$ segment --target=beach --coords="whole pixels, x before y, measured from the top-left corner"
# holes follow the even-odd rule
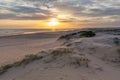
[[[8,63],[12,63],[17,60],[19,60],[25,56],[25,55],[30,54],[36,54],[42,50],[46,49],[53,48],[59,45],[58,41],[57,43],[56,40],[61,34],[60,33],[62,32],[45,32],[47,33],[42,33],[26,34],[15,35],[9,36],[4,36],[0,37],[0,65],[6,64]]]
[[[117,1],[111,0],[0,0],[0,80],[120,80],[120,0],[115,0]]]
[[[42,33],[26,34],[10,36],[0,37],[0,65],[6,65],[2,67],[0,71],[1,75],[0,76],[0,80],[119,80],[119,76],[120,72],[119,63],[120,59],[119,58],[119,46],[120,42],[119,29],[114,29],[110,30],[106,29],[90,29],[86,30],[82,30],[84,31],[78,30],[71,31],[55,32],[48,32]],[[26,57],[25,58],[26,55],[30,55]]]

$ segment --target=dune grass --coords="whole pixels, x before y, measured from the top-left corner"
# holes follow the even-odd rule
[[[59,48],[54,50],[50,53],[54,55],[52,56],[56,56],[66,54],[71,53],[71,50],[66,48]]]
[[[7,64],[0,67],[0,75],[1,75],[6,72],[8,71],[8,69],[15,67],[20,67],[18,66],[26,65],[36,60],[42,59],[43,58],[42,54],[41,56],[39,56],[36,54],[32,54],[30,55],[26,55],[22,60],[15,62],[11,64]],[[54,60],[58,59],[56,58],[59,57],[65,54],[71,53],[71,50],[66,48],[59,48],[54,50],[53,50],[49,53],[52,55],[52,59]],[[41,51],[41,53],[42,53],[42,52]]]
[[[34,61],[37,60],[44,58],[41,56],[30,54],[32,55],[26,55],[25,58],[12,64],[8,64],[0,67],[0,75],[8,71],[8,69],[15,67],[22,66],[20,65],[25,65],[29,64],[29,63]]]
[[[60,57],[67,54],[72,53],[72,50],[71,50],[67,48],[60,48],[56,49],[51,52],[52,56],[52,57],[55,61],[57,58],[58,57]]]
[[[6,64],[8,65],[1,66],[0,69],[0,75],[6,72],[8,69],[13,67],[13,64]]]
[[[79,56],[71,56],[71,61],[72,59],[71,63],[79,66],[86,65],[84,66],[89,67],[89,63],[90,61],[86,56],[82,56],[78,55]]]

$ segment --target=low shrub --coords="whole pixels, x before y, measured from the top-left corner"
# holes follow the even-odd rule
[[[94,37],[96,34],[92,31],[82,31],[80,35],[80,37]]]
[[[116,37],[116,38],[113,39],[114,43],[117,45],[119,45],[120,43],[120,39]]]
[[[60,39],[57,40],[63,39],[70,40],[68,39],[75,38],[88,37],[93,37],[97,34],[95,32],[91,31],[79,31],[81,32],[77,32],[64,35],[58,38]]]

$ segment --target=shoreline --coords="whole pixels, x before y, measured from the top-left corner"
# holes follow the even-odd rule
[[[110,80],[119,79],[120,69],[117,65],[119,65],[119,57],[120,55],[118,54],[120,49],[119,42],[120,44],[120,36],[118,35],[114,35],[114,33],[118,33],[113,30],[109,33],[108,34],[106,30],[104,32],[96,31],[97,32],[85,31],[77,32],[72,31],[64,32],[47,33],[43,33],[28,35],[28,34],[20,36],[14,36],[7,38],[1,38],[0,41],[0,65],[3,65],[0,71],[2,75],[0,75],[0,79],[5,80],[11,79],[12,80],[50,80],[48,79],[57,80],[94,80],[92,79],[99,80]],[[61,37],[61,35],[65,37],[59,38],[61,40],[57,40],[60,35]],[[27,57],[25,56],[28,55]]]
[[[9,63],[13,63],[14,61],[22,59],[25,55],[32,54],[37,54],[39,51],[51,48],[53,48],[59,45],[60,43],[56,41],[58,37],[63,33],[61,32],[49,32],[45,33],[40,33],[28,34],[16,35],[8,36],[4,36],[0,37],[0,52],[1,50],[0,55],[0,65],[3,65]]]
[[[45,33],[53,33],[60,32],[64,32],[72,30],[73,29],[57,29],[54,31],[50,29],[0,29],[0,35],[1,33],[0,37],[8,37],[13,36],[26,35],[36,34]],[[6,33],[3,33],[4,32]]]
[[[30,32],[32,33],[28,33],[18,34],[8,35],[0,36],[0,38],[6,38],[19,37],[25,37],[26,36],[30,37],[37,36],[35,37],[39,36],[38,37],[43,34],[44,35],[45,34],[49,35],[47,34],[56,34],[57,33],[57,34],[61,32],[37,32],[38,33],[34,32]]]

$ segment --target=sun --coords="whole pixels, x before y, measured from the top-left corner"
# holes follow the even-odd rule
[[[55,26],[59,24],[58,20],[56,18],[52,18],[50,21],[49,23],[48,21],[48,25],[51,26]]]

